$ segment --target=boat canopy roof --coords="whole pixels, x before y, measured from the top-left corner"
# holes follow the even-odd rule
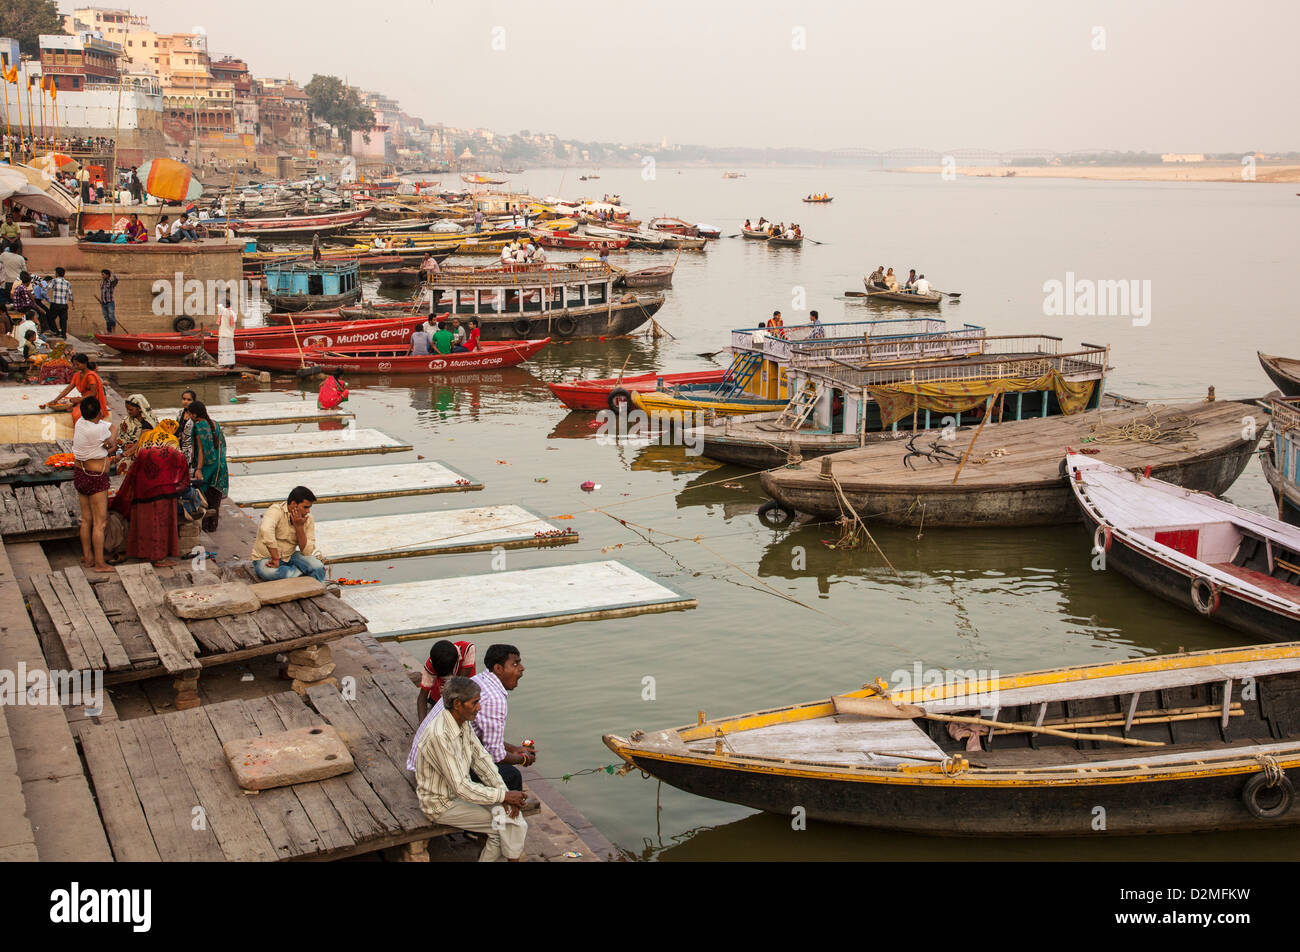
[[[461,267],[446,267],[430,277],[432,287],[441,289],[479,287],[536,287],[583,283],[605,283],[613,280],[615,273],[613,268],[598,261],[581,261],[564,263],[523,266],[506,266],[483,268]]]

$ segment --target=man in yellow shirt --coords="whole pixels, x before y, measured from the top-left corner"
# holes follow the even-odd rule
[[[310,575],[324,583],[326,571],[324,563],[317,548],[314,531],[314,520],[310,513],[316,498],[310,489],[299,485],[291,491],[286,502],[274,504],[268,508],[262,518],[251,555],[254,571],[260,579],[267,581]]]
[[[441,698],[444,708],[415,739],[415,767],[417,795],[423,812],[439,824],[487,834],[487,840],[479,858],[479,862],[493,862],[503,855],[512,862],[522,859],[528,825],[519,812],[525,804],[525,793],[507,789],[492,760],[471,726],[480,708],[480,686],[468,678],[453,675],[443,684]],[[470,775],[471,769],[481,781],[477,783]]]

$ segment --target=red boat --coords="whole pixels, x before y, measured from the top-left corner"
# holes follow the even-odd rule
[[[636,376],[547,384],[554,395],[569,408],[576,410],[596,411],[616,408],[619,403],[627,402],[628,398],[616,391],[623,391],[628,394],[652,392],[658,389],[660,379],[665,385],[684,384],[708,384],[721,382],[727,370],[716,369],[702,371],[667,374],[649,373]]]
[[[530,229],[530,235],[539,246],[555,249],[580,250],[611,250],[626,249],[629,239],[596,238],[584,236],[557,233],[542,229]]]
[[[337,321],[326,323],[314,323],[297,331],[296,340],[293,327],[244,328],[235,330],[235,349],[244,351],[292,348],[297,352],[297,346],[338,348],[369,344],[399,346],[408,342],[411,334],[426,318],[421,315],[401,318],[363,321]],[[216,355],[218,339],[215,333],[158,333],[133,335],[121,334],[95,334],[97,341],[124,353],[161,354],[189,353],[201,344],[207,352]]]
[[[407,353],[407,349],[383,345],[348,346],[343,353],[320,347],[295,349],[236,351],[237,363],[257,369],[296,372],[305,367],[346,374],[427,374],[510,367],[526,361],[544,347],[550,339],[480,343],[479,348],[473,352],[414,356]]]

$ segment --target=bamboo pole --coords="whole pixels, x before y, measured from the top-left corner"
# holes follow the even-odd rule
[[[123,78],[119,75],[115,125],[115,133],[113,143],[113,149],[109,174],[109,183],[111,190],[110,234],[114,228],[116,213],[116,201],[118,193],[117,182],[117,171],[116,162],[118,143],[120,136],[121,101],[123,85]]]
[[[958,466],[954,475],[953,483],[955,486],[961,471],[972,452],[978,438],[991,413],[991,401],[996,394],[990,397],[990,402],[986,404],[986,411],[969,445]]]
[[[977,717],[923,713],[924,718],[945,722],[958,723],[995,728],[1007,731],[1045,734],[1075,740],[1112,742],[1133,746],[1164,746],[1163,742],[1142,740],[1111,735],[1085,733],[999,721]]]
[[[21,90],[17,88],[17,80],[15,75],[16,109],[17,109],[19,148],[19,161],[23,162],[23,127],[22,112],[21,108],[22,100]]]
[[[13,161],[12,150],[12,137],[10,127],[8,104],[8,89],[9,83],[7,79],[7,55],[0,54],[0,84],[4,90],[4,114],[6,141],[6,153],[9,157],[11,162]]]

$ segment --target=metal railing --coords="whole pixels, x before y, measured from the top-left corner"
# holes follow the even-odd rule
[[[612,280],[613,268],[599,262],[571,262],[573,263],[495,267],[491,268],[453,267],[444,267],[430,276],[430,283],[441,288],[489,286],[521,286],[534,287],[586,283]]]
[[[855,366],[837,355],[818,366],[798,367],[798,355],[795,367],[817,382],[834,387],[862,389],[906,382],[943,383],[992,379],[1037,378],[1053,369],[1067,376],[1101,379],[1106,370],[1107,348],[1090,345],[1081,350],[1064,353],[1059,352],[1060,339],[1046,335],[1026,336],[1011,335],[985,338],[950,338],[946,340],[920,340],[921,345],[947,346],[952,352],[937,359],[929,351],[920,359],[903,359],[887,362],[876,359],[870,367]]]
[[[780,333],[773,333],[762,327],[734,329],[731,333],[731,348],[735,351],[758,352],[778,360],[788,360],[794,347],[809,342],[833,342],[849,340],[863,340],[882,336],[893,337],[905,337],[946,332],[946,323],[943,319],[924,318],[920,319],[884,319],[876,321],[846,322],[789,325],[780,329]],[[967,329],[975,329],[975,325],[966,325]]]

